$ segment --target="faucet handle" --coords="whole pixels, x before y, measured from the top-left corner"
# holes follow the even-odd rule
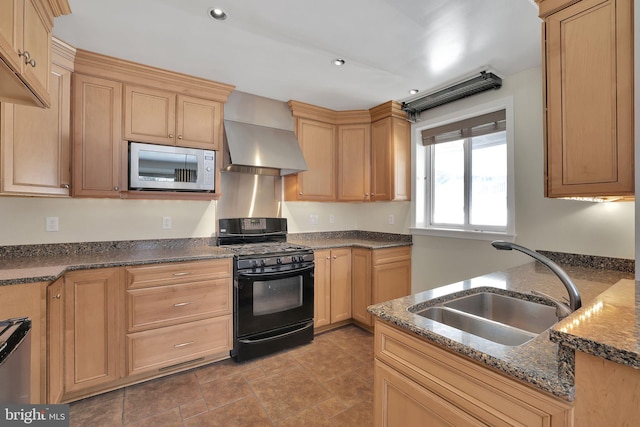
[[[565,303],[558,300],[545,293],[535,290],[531,290],[531,294],[548,299],[556,306],[556,315],[559,321],[566,317],[572,313],[572,311],[569,306]],[[562,298],[566,301],[568,299],[565,297]]]

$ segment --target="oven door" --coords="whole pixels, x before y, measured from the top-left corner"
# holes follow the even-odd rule
[[[286,271],[279,270],[258,272],[248,271],[239,271],[237,285],[235,290],[236,318],[235,326],[236,338],[263,332],[308,320],[313,319],[314,309],[314,263],[307,263],[300,267]]]

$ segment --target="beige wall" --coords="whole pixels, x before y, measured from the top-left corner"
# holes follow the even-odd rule
[[[537,249],[634,259],[634,203],[599,204],[573,201],[545,199],[543,195],[543,153],[541,83],[541,68],[534,68],[505,78],[503,87],[497,91],[491,91],[428,111],[430,118],[507,96],[514,97],[516,196],[516,243]],[[208,237],[216,232],[216,202],[106,200],[102,199],[59,199],[0,197],[0,245],[90,241],[194,237]],[[413,258],[413,290],[418,291],[527,262],[529,257],[518,253],[499,252],[491,248],[488,242],[414,235]],[[333,203],[283,202],[283,216],[289,218],[289,232],[301,232],[357,229],[383,232],[410,233],[411,203]],[[60,232],[45,232],[45,216],[59,216]],[[172,230],[162,230],[162,216],[172,216]],[[310,214],[318,215],[318,225],[309,224]],[[389,215],[394,215],[394,225],[389,224]],[[334,223],[329,222],[329,215],[334,215]]]

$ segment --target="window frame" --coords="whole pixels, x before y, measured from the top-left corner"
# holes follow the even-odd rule
[[[412,225],[410,229],[412,234],[480,240],[502,240],[513,241],[515,237],[515,187],[514,164],[514,149],[515,141],[513,103],[513,97],[509,96],[419,122],[412,125],[412,141],[414,180],[415,184],[412,189]],[[423,130],[456,122],[485,114],[494,112],[505,109],[506,127],[507,171],[507,223],[504,231],[496,230],[495,227],[487,226],[481,230],[473,229],[471,225],[458,227],[429,224],[432,197],[428,192],[428,177],[431,146],[423,146],[421,133]],[[470,172],[470,165],[465,163],[465,171]],[[469,193],[464,195],[469,198]],[[469,215],[468,210],[465,215]]]

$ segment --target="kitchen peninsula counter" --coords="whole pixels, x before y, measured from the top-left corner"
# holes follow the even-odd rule
[[[10,246],[0,247],[0,286],[25,283],[52,282],[68,271],[86,269],[114,267],[173,262],[179,262],[233,257],[233,252],[210,244],[211,239],[168,239],[158,240],[56,244]]]
[[[534,289],[561,300],[566,294],[565,289],[555,275],[539,263],[533,262],[528,264],[478,277],[371,306],[368,311],[378,318],[393,325],[407,333],[474,360],[479,363],[568,401],[574,400],[573,352],[551,340],[572,342],[575,348],[581,349],[591,344],[593,348],[599,348],[601,354],[607,350],[594,344],[596,339],[603,339],[608,332],[618,338],[609,340],[613,347],[620,350],[637,344],[637,335],[634,328],[624,322],[634,322],[635,315],[629,312],[631,304],[635,308],[634,295],[628,296],[631,280],[625,280],[616,285],[612,286],[623,279],[633,279],[633,272],[565,265],[561,265],[573,280],[581,293],[584,308],[525,344],[518,346],[505,346],[475,336],[423,317],[408,311],[408,307],[419,305],[420,309],[439,304],[449,299],[448,295],[454,293],[459,296],[478,288],[487,287],[497,288],[497,292],[507,293],[511,291],[527,293]],[[591,331],[591,338],[568,337],[568,332],[561,332],[593,304],[604,299],[606,307],[614,301],[627,306],[623,322],[612,325],[610,321],[598,328],[584,326],[582,332]],[[622,312],[612,306],[612,311]]]

